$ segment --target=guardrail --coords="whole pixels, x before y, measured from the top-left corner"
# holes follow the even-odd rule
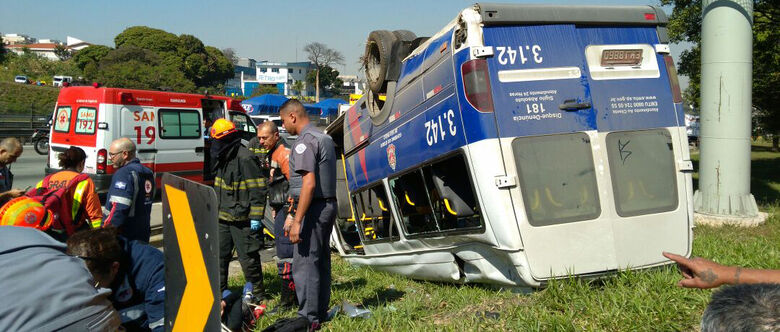
[[[2,114],[0,117],[0,138],[13,137],[17,137],[23,143],[28,139],[36,129],[44,129],[48,128],[49,116],[45,115],[33,114],[21,115],[23,114]]]

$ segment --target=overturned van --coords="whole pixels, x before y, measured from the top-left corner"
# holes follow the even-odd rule
[[[669,51],[665,14],[658,8],[647,6],[620,7],[478,4],[466,9],[431,38],[419,38],[407,30],[371,32],[364,57],[369,92],[327,129],[343,152],[339,183],[339,217],[332,239],[341,255],[350,262],[425,280],[490,283],[519,286],[541,286],[551,279],[572,276],[595,276],[623,269],[641,269],[670,263],[660,252],[690,253],[692,240],[692,173],[677,77]]]

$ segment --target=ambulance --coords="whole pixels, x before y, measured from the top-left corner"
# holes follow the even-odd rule
[[[47,174],[59,171],[58,154],[71,146],[81,147],[87,154],[84,172],[91,176],[99,193],[107,193],[112,175],[116,171],[108,157],[109,144],[114,140],[123,137],[129,138],[136,144],[138,157],[143,164],[154,171],[158,188],[163,173],[169,173],[202,183],[212,180],[207,171],[209,163],[207,125],[220,117],[231,119],[247,140],[256,134],[255,126],[238,101],[228,97],[157,91],[150,91],[93,86],[66,87],[61,90],[54,111],[47,165],[45,169]]]

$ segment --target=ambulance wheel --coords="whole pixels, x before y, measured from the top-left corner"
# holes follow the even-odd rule
[[[37,153],[41,155],[45,155],[48,154],[49,147],[48,140],[44,139],[39,139],[41,140],[37,140],[34,144],[34,148]]]
[[[382,92],[386,85],[386,78],[389,66],[392,60],[392,51],[393,45],[396,41],[396,37],[392,32],[385,30],[377,30],[370,33],[367,42],[363,62],[369,87],[373,92],[378,93]]]

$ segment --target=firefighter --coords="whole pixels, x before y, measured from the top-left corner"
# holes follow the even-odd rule
[[[103,227],[118,227],[121,235],[130,240],[139,240],[148,243],[150,238],[150,216],[152,207],[154,188],[154,174],[150,169],[142,165],[136,155],[136,145],[128,138],[124,137],[113,141],[110,146],[108,154],[114,168],[118,168],[112,178],[104,209]]]
[[[280,109],[283,125],[291,135],[298,135],[290,154],[290,194],[293,199],[291,214],[286,218],[284,229],[294,245],[293,272],[299,304],[299,316],[308,319],[311,329],[318,329],[327,317],[327,310],[330,298],[331,268],[329,241],[336,215],[336,160],[334,143],[331,137],[314,128],[310,122],[302,104],[293,98],[284,103]]]
[[[214,188],[219,200],[220,281],[221,292],[226,290],[229,265],[234,247],[237,251],[245,278],[253,284],[254,301],[263,301],[265,296],[261,268],[260,251],[262,247],[261,218],[263,218],[266,192],[266,182],[256,158],[244,145],[232,121],[220,118],[213,123],[210,134],[214,140],[212,148],[216,155]]]

